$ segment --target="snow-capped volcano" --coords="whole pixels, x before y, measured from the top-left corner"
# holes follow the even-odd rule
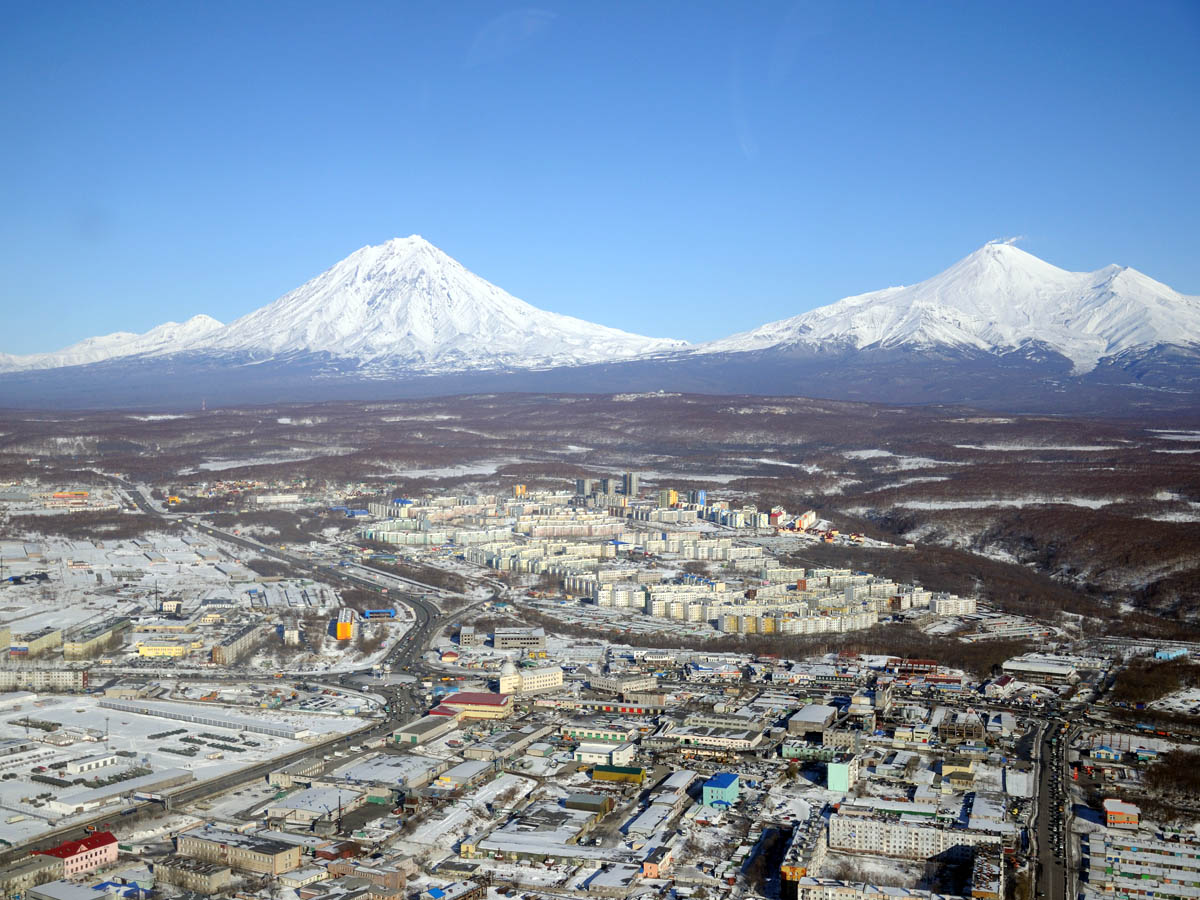
[[[991,242],[936,276],[910,287],[895,287],[842,299],[828,306],[696,347],[694,353],[728,353],[796,346],[837,344],[854,348],[951,347],[1002,353],[1035,342],[1045,346],[1071,360],[1077,373],[1091,371],[1101,359],[1163,344],[1200,344],[1200,297],[1183,295],[1133,269],[1113,265],[1088,274],[1062,270],[1010,244]]]
[[[296,354],[324,353],[368,366],[433,371],[449,368],[535,367],[576,364],[637,356],[683,347],[683,341],[648,338],[536,308],[474,274],[424,239],[416,235],[362,248],[297,289],[198,342],[197,348],[274,357]]]
[[[147,355],[161,355],[174,352],[182,347],[194,344],[224,327],[220,321],[201,313],[182,323],[167,322],[144,333],[120,332],[85,339],[60,350],[46,353],[25,355],[0,354],[0,371],[23,371],[85,365],[117,358]]]
[[[88,339],[61,351],[27,356],[0,356],[0,371],[23,371],[84,365],[125,357],[161,357],[186,353],[190,359],[212,356],[246,361],[318,359],[336,368],[411,373],[566,366],[639,357],[683,348],[684,341],[644,337],[536,308],[479,277],[421,237],[416,235],[362,248],[290,293],[226,326],[204,315],[180,325],[171,322],[142,335],[123,333]]]

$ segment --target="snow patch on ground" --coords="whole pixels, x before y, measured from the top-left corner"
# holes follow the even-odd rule
[[[998,499],[927,501],[901,501],[893,505],[900,508],[924,510],[939,510],[997,508],[1020,508],[1037,505],[1069,505],[1097,509],[1122,501],[1111,499],[1102,499],[1071,497],[1025,497],[1019,498]]]
[[[1200,513],[1179,511],[1177,512],[1173,511],[1138,517],[1149,520],[1164,522],[1200,522]]]
[[[1114,450],[1123,449],[1116,445],[1045,445],[1014,443],[986,443],[984,444],[955,444],[955,448],[999,452],[1057,451],[1081,452]]]
[[[843,455],[849,459],[870,459],[896,456],[892,452],[880,449],[864,449],[860,450],[846,451]]]
[[[767,458],[754,458],[740,457],[739,461],[759,464],[779,466],[800,469],[810,474],[814,474],[823,471],[820,467],[810,464],[802,464]]]
[[[384,473],[390,476],[414,478],[448,478],[495,474],[502,466],[524,462],[519,459],[501,459],[468,464],[462,464],[444,467],[420,469],[400,469]]]

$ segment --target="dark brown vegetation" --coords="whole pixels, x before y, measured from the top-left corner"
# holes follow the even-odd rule
[[[1150,659],[1133,660],[1119,674],[1109,696],[1110,701],[1124,703],[1148,703],[1162,698],[1181,689],[1200,686],[1200,666],[1183,660],[1157,661]]]
[[[277,561],[264,558],[256,558],[244,560],[245,565],[257,574],[266,578],[284,578],[289,576],[292,568],[286,564]]]
[[[1147,769],[1144,775],[1144,786],[1150,790],[1159,792],[1167,797],[1184,798],[1191,800],[1200,800],[1200,751],[1192,751],[1176,749],[1164,754]]]
[[[136,538],[151,533],[161,533],[179,530],[177,525],[150,516],[115,512],[80,512],[63,515],[21,515],[8,517],[4,525],[4,533],[13,535],[27,533],[81,540],[118,540]]]
[[[418,564],[407,560],[398,559],[393,561],[374,560],[364,563],[365,565],[431,586],[460,593],[467,591],[470,587],[466,579],[455,573],[431,566]],[[370,542],[363,542],[366,546],[384,553],[392,553],[396,549],[389,545]]]

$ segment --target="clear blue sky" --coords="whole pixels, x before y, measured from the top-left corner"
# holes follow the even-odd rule
[[[477,273],[537,306],[644,333],[703,341],[804,311],[843,296],[929,277],[991,238],[1025,235],[1022,247],[1060,266],[1087,271],[1114,262],[1133,266],[1187,293],[1200,293],[1200,2],[1184,2],[568,3],[513,8],[494,3],[111,2],[8,3],[0,15],[0,352],[36,352],[116,329],[138,331],[203,312],[228,322],[290,290],[362,245],[420,232]]]

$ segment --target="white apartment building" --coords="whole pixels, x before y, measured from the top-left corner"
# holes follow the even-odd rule
[[[997,845],[1001,842],[997,835],[955,828],[940,827],[933,824],[921,824],[886,816],[843,811],[829,818],[828,842],[831,849],[910,859],[927,859],[957,847],[973,847],[983,845]]]
[[[931,596],[929,605],[930,611],[937,615],[944,616],[974,615],[977,611],[977,600],[973,597],[960,597],[956,595],[943,593],[938,593]]]

